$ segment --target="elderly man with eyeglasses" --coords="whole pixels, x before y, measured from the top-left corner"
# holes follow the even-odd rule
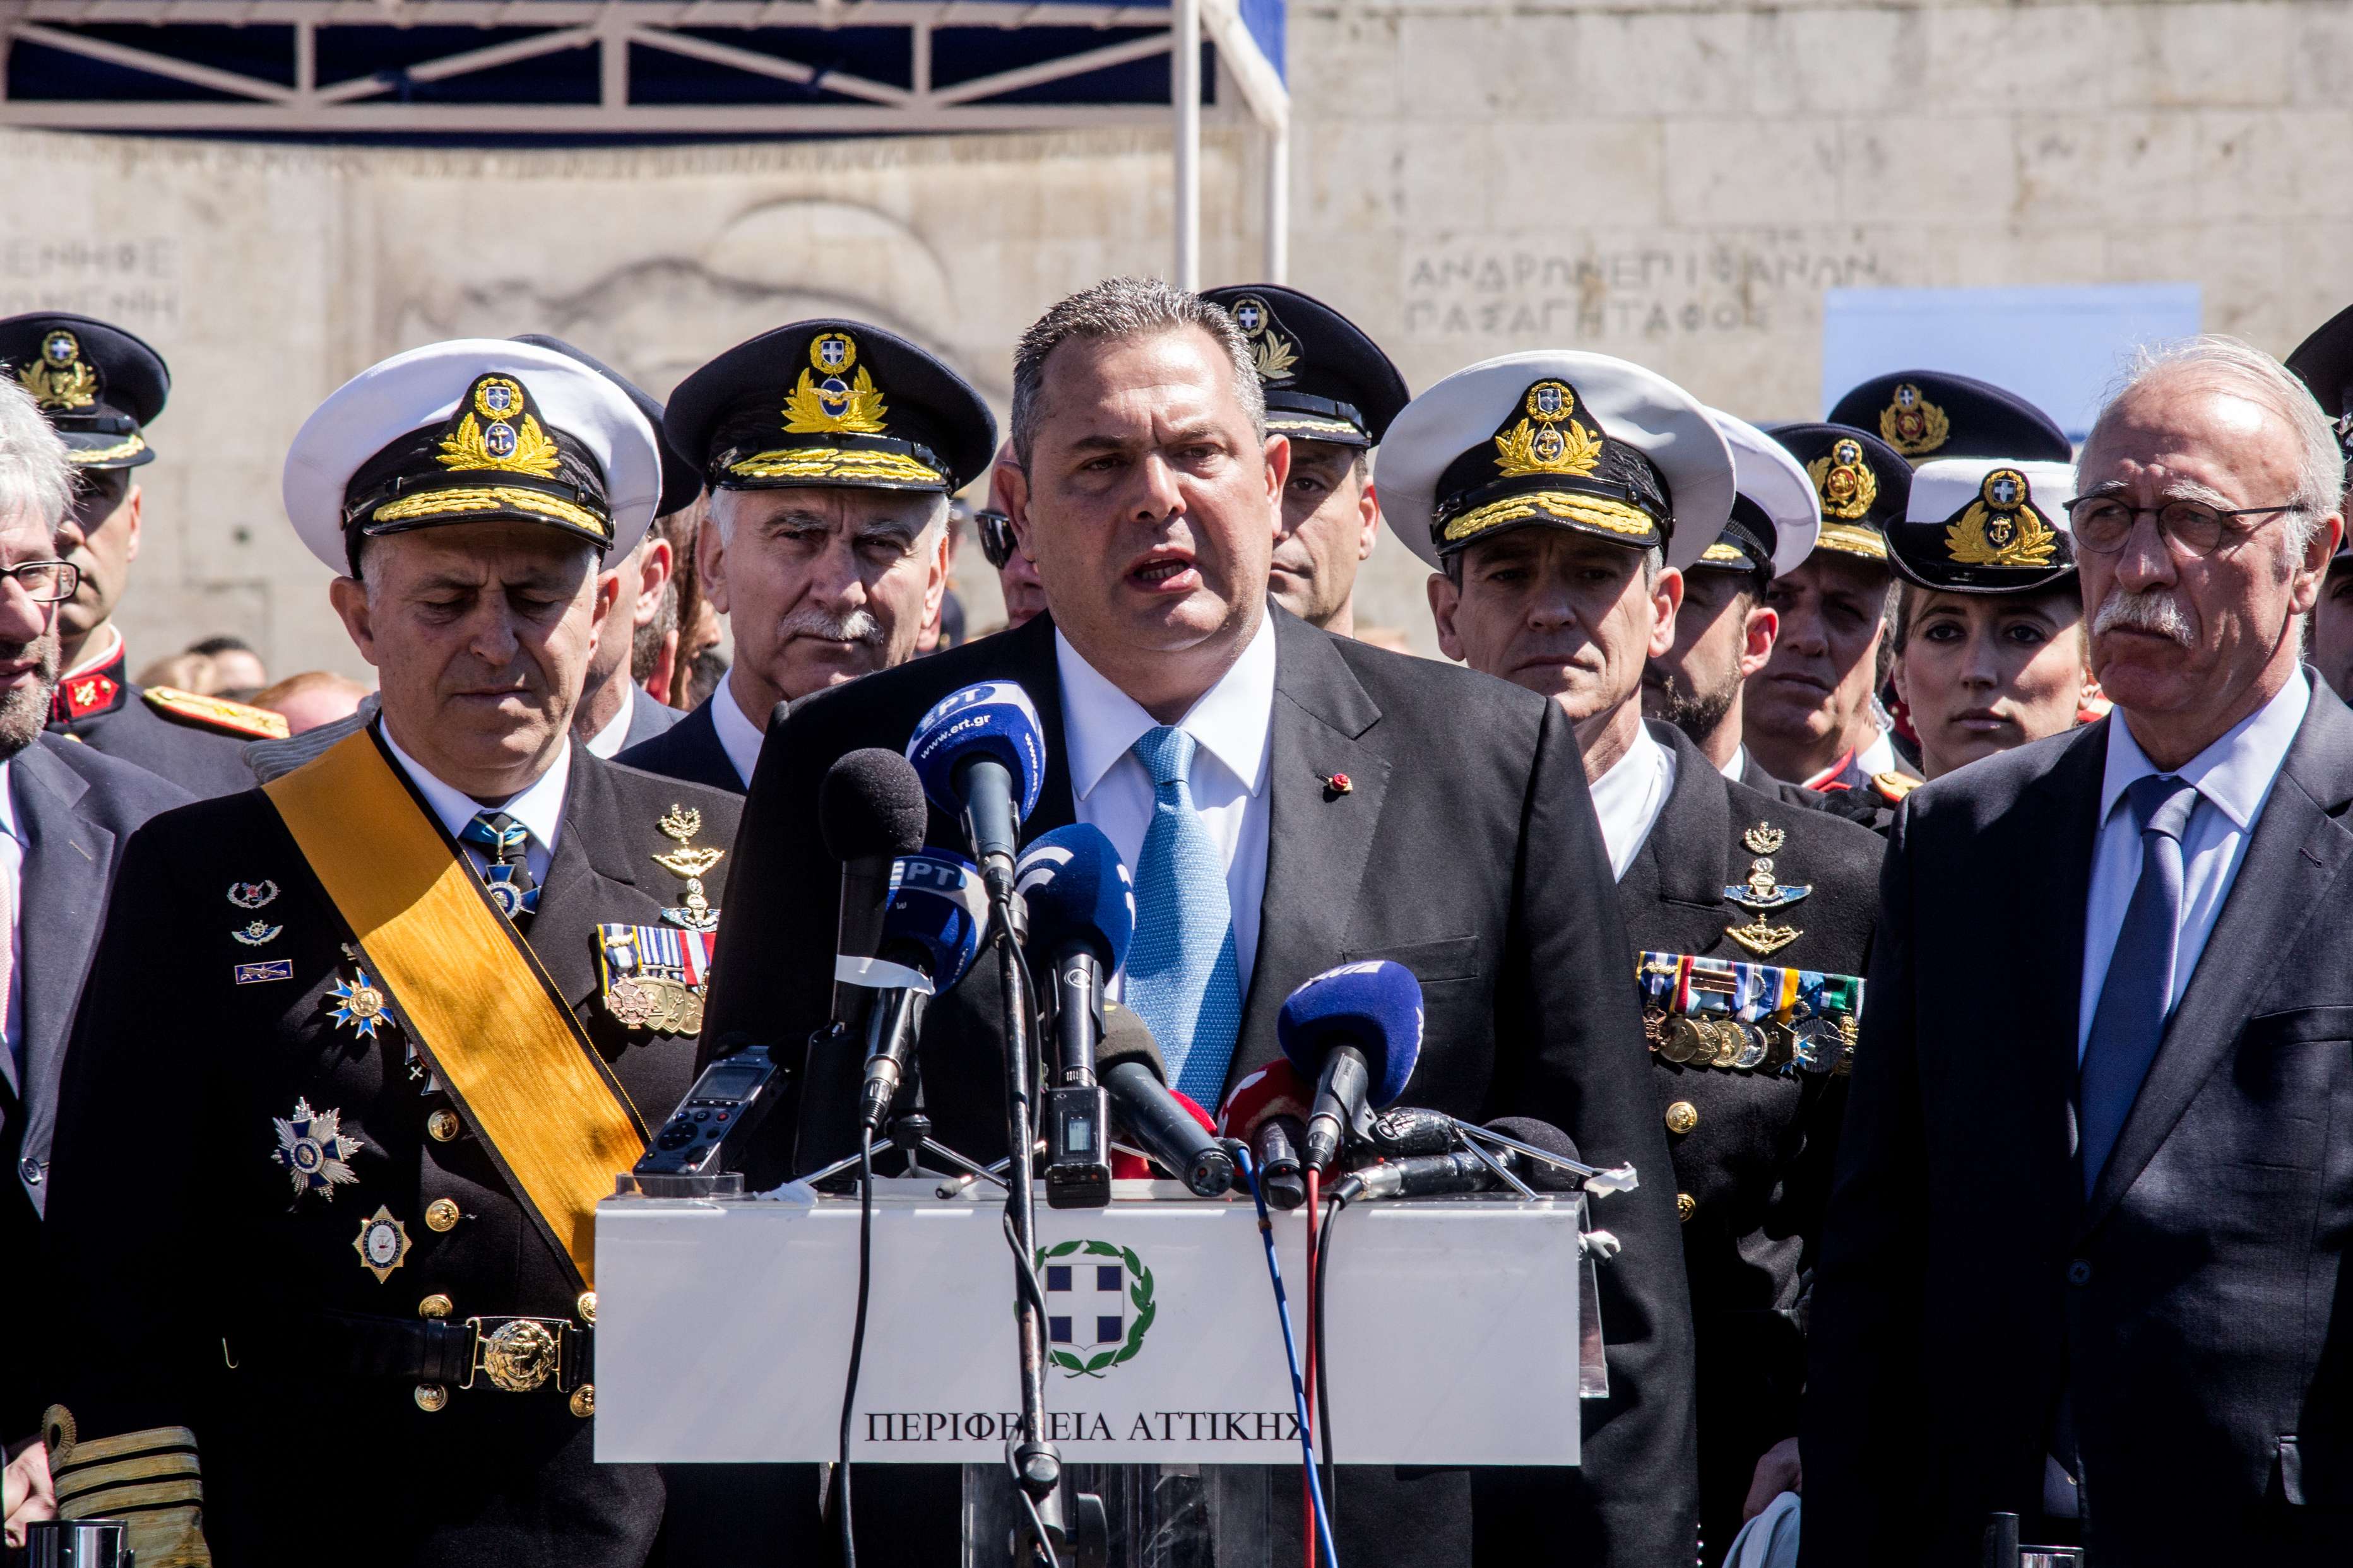
[[[34,1279],[48,1187],[49,1153],[69,1023],[98,931],[97,919],[116,859],[130,834],[151,816],[194,798],[178,785],[73,739],[44,732],[61,666],[60,614],[79,585],[79,567],[58,557],[76,483],[65,445],[16,378],[0,377],[0,1273],[17,1282]],[[0,1291],[0,1441],[7,1460],[2,1491],[7,1544],[21,1545],[24,1525],[54,1512],[44,1449],[37,1441],[40,1294],[21,1287]]]
[[[2353,895],[2353,717],[2301,663],[2302,630],[2342,531],[2343,459],[2326,415],[2278,362],[2232,339],[2199,338],[2148,356],[2099,417],[2079,460],[2072,514],[2093,669],[2116,708],[2105,721],[1976,763],[1911,795],[1896,817],[1883,878],[1883,920],[1815,1291],[1805,1449],[1807,1564],[1976,1563],[1989,1512],[2018,1513],[2030,1542],[2081,1542],[2102,1568],[2192,1563],[2343,1563],[2353,1555],[2353,1348],[2337,1284],[2353,1201],[2343,1130],[2353,1110],[2353,926],[2336,914]]]

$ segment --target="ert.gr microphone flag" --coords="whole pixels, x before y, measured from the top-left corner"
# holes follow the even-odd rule
[[[1119,970],[1134,932],[1136,916],[1131,873],[1105,835],[1091,825],[1072,824],[1039,836],[1025,849],[1016,867],[1016,889],[1024,896],[1029,916],[1029,943],[1034,952],[1059,953],[1068,945],[1081,946],[1092,954],[1106,977]]]

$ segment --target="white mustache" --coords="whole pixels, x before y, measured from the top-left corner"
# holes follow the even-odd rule
[[[786,616],[778,627],[784,637],[803,636],[881,647],[886,640],[886,633],[877,618],[862,608],[839,618],[814,607],[799,607]]]
[[[2092,630],[2095,637],[2118,627],[2164,636],[2186,649],[2195,647],[2197,637],[2195,627],[2178,597],[2163,590],[2155,588],[2135,592],[2113,590],[2096,612]]]

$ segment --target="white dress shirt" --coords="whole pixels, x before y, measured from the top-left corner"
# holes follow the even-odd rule
[[[614,718],[585,743],[589,752],[602,759],[612,759],[624,747],[637,701],[649,700],[639,692],[634,681],[625,683],[623,700]]]
[[[1614,879],[1620,879],[1650,833],[1673,784],[1676,768],[1675,755],[1650,734],[1646,724],[1637,724],[1635,740],[1627,752],[1590,785],[1590,793],[1610,861]]]
[[[731,680],[723,679],[718,684],[711,702],[712,721],[720,742],[748,791],[765,738],[765,724],[756,724],[745,715],[733,695]]]
[[[1240,989],[1246,996],[1251,981],[1267,864],[1271,713],[1276,676],[1276,650],[1271,620],[1266,620],[1235,663],[1176,724],[1197,742],[1187,778],[1193,803],[1226,864]],[[1137,865],[1155,807],[1151,774],[1130,748],[1159,721],[1086,662],[1058,629],[1055,635],[1065,754],[1069,763],[1076,820],[1102,830],[1131,871]],[[1118,995],[1116,977],[1106,992]]]
[[[2178,1006],[2207,944],[2281,766],[2307,711],[2312,691],[2301,668],[2268,703],[2228,731],[2173,774],[2193,784],[2199,795],[2183,843],[2184,879],[2182,915],[2175,942],[2172,992],[2168,1007]],[[2080,1064],[2117,938],[2142,868],[2142,841],[2129,810],[2118,809],[2127,788],[2139,778],[2163,772],[2148,760],[2130,733],[2126,715],[2118,709],[2109,727],[2100,803],[2101,825],[2095,841],[2087,900],[2078,1037]]]
[[[1737,748],[1729,760],[1719,767],[1719,773],[1725,778],[1736,783],[1742,781],[1747,759],[1745,743]]]
[[[1894,748],[1892,731],[1884,725],[1879,729],[1874,739],[1857,752],[1856,763],[1867,777],[1884,773],[1901,771],[1903,764]]]
[[[410,756],[394,741],[388,724],[382,731],[388,750],[450,837],[458,840],[479,874],[490,860],[480,847],[464,842],[461,834],[469,822],[483,810],[503,811],[528,830],[530,837],[525,849],[526,862],[534,884],[543,887],[561,828],[562,811],[568,781],[571,744],[567,739],[552,765],[532,784],[498,805],[488,805],[445,784]]]
[[[20,935],[23,920],[23,865],[26,847],[16,816],[12,795],[11,760],[0,760],[0,907],[9,913],[7,980],[4,1003],[0,1003],[0,1033],[5,1033],[5,1045],[16,1061],[17,1085],[26,1085],[22,998],[23,947]]]

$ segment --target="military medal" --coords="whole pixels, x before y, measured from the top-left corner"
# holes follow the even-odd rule
[[[391,1273],[403,1265],[411,1244],[403,1223],[381,1205],[375,1214],[364,1220],[353,1245],[364,1268],[375,1275],[380,1283],[386,1282]]]
[[[246,910],[258,910],[275,900],[280,892],[278,885],[271,879],[257,882],[237,882],[230,885],[227,894],[227,900],[236,907]]]
[[[308,1192],[317,1191],[331,1203],[334,1186],[355,1183],[358,1179],[347,1162],[364,1146],[361,1140],[341,1132],[339,1110],[331,1109],[314,1112],[304,1099],[299,1099],[290,1119],[273,1119],[280,1146],[271,1152],[271,1159],[289,1173],[296,1200]]]
[[[1664,1009],[1656,1005],[1645,1006],[1643,1014],[1643,1033],[1650,1050],[1656,1054],[1665,1045],[1668,1036],[1669,1015]]]
[[[282,933],[282,926],[271,925],[258,918],[240,929],[233,930],[230,933],[235,940],[245,945],[258,947],[273,941]]]
[[[629,1028],[672,1034],[697,1034],[701,1029],[704,994],[715,936],[703,930],[601,923],[596,930],[596,951],[607,1011]]]
[[[339,1026],[349,1025],[357,1038],[369,1039],[375,1037],[380,1026],[389,1021],[385,1016],[386,996],[373,984],[365,972],[355,963],[350,980],[339,978],[322,1001],[332,1005],[331,1018]]]
[[[1667,1040],[1658,1053],[1666,1059],[1679,1065],[1690,1062],[1700,1050],[1706,1047],[1699,1021],[1685,1015],[1675,1018],[1669,1029]]]
[[[700,810],[674,805],[657,823],[658,830],[681,847],[676,850],[651,858],[687,884],[683,906],[663,909],[663,919],[686,931],[703,932],[716,931],[721,911],[710,906],[701,879],[724,857],[725,850],[693,847],[690,841],[700,833],[702,822]]]

